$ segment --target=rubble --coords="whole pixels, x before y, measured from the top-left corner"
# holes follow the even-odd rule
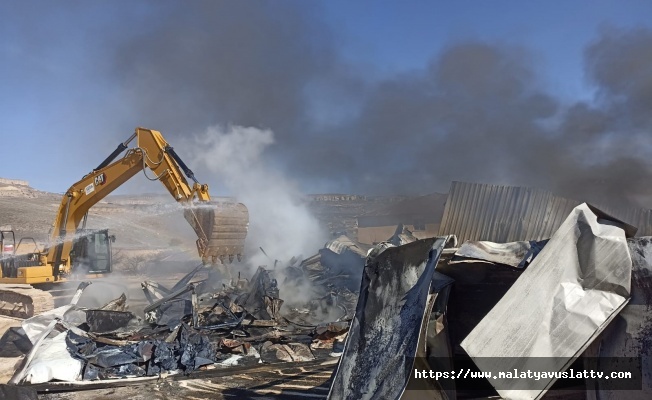
[[[245,309],[252,316],[258,320],[271,320],[278,321],[280,318],[279,312],[283,302],[279,297],[279,290],[277,281],[269,275],[271,274],[260,266],[251,279],[249,292],[243,294],[236,299],[235,303]]]
[[[170,287],[151,281],[143,281],[141,286],[148,302],[141,310],[129,311],[130,305],[125,294],[96,309],[84,309],[76,305],[81,293],[90,283],[82,283],[71,303],[23,321],[22,330],[12,330],[14,344],[25,341],[29,344],[29,352],[23,364],[12,377],[11,384],[40,384],[57,381],[74,383],[160,377],[169,374],[191,374],[199,370],[238,365],[254,365],[258,363],[305,362],[328,357],[336,341],[345,339],[348,331],[347,314],[352,316],[357,297],[352,291],[334,284],[329,268],[313,275],[298,256],[285,263],[277,262],[275,271],[260,266],[249,280],[239,277],[230,284],[221,284],[216,289],[209,273],[208,280],[197,277],[204,267],[198,266]],[[291,301],[296,307],[288,307],[282,298],[277,276],[281,276],[286,287],[311,287],[311,296],[300,304]],[[278,271],[292,271],[280,275]],[[332,314],[333,320],[325,318]]]
[[[281,361],[285,362],[304,361],[311,361],[315,359],[309,347],[301,343],[277,344],[267,341],[262,345],[260,356],[263,361],[268,362],[276,362]]]
[[[574,209],[550,240],[506,243],[466,242],[457,249],[438,249],[438,260],[432,267],[412,272],[415,267],[431,264],[433,255],[419,248],[428,240],[413,241],[400,225],[393,238],[372,248],[367,255],[356,313],[338,366],[334,373],[328,398],[433,398],[440,399],[501,397],[511,399],[555,398],[549,389],[564,388],[556,397],[644,399],[652,394],[652,360],[649,356],[652,340],[652,272],[652,240],[648,238],[629,238],[636,232],[634,228],[585,203]],[[641,371],[633,370],[633,389],[639,379],[642,389],[622,391],[623,385],[613,381],[587,379],[559,385],[555,377],[543,378],[535,385],[517,380],[416,379],[412,372],[426,370],[450,373],[465,368],[469,371],[547,370],[561,372],[574,367],[603,371],[614,370],[605,357],[621,357],[635,361],[619,364],[625,370],[640,358]]]
[[[141,283],[148,304],[140,309],[132,309],[125,294],[96,309],[82,309],[73,303],[23,321],[22,328],[12,329],[2,340],[29,354],[10,382],[20,384],[62,381],[74,385],[120,382],[141,382],[176,375],[176,379],[224,369],[258,368],[258,364],[305,363],[339,359],[328,395],[330,399],[428,397],[446,399],[497,396],[532,399],[546,396],[559,384],[552,378],[540,381],[539,387],[509,387],[509,382],[482,379],[477,388],[466,381],[415,379],[413,370],[449,372],[463,368],[482,371],[528,368],[527,361],[544,355],[555,363],[547,366],[551,371],[563,371],[578,365],[605,368],[590,357],[640,357],[642,368],[642,390],[624,392],[629,400],[649,398],[652,393],[652,244],[651,238],[629,238],[635,229],[585,204],[576,207],[550,239],[497,243],[483,241],[465,242],[459,248],[455,236],[418,239],[400,224],[391,239],[368,248],[343,235],[327,243],[319,253],[304,259],[298,255],[287,262],[275,260],[273,268],[259,267],[248,280],[241,273],[229,283],[198,277],[206,275],[199,266],[170,287],[149,280]],[[623,392],[612,383],[587,379],[569,389],[580,398],[622,398]]]
[[[455,253],[449,264],[454,264],[464,262],[471,260],[496,264],[507,265],[517,268],[525,268],[538,254],[543,248],[547,244],[548,240],[540,241],[525,241],[505,243],[496,243],[484,241],[479,241],[475,242],[469,241],[465,242]]]
[[[420,336],[427,322],[425,309],[432,307],[436,286],[435,268],[445,246],[451,238],[445,237],[421,240],[398,247],[390,247],[366,263],[358,304],[341,360],[335,372],[328,399],[398,398],[403,391],[410,375]]]
[[[626,304],[629,298],[632,266],[622,222],[597,215],[584,203],[575,208],[538,256],[502,298],[460,344],[481,370],[507,371],[515,369],[555,371],[565,370],[579,356]],[[503,396],[516,399],[538,398],[554,381],[553,377],[539,387],[527,392],[516,380],[498,382],[497,392]]]
[[[123,328],[127,327],[130,322],[136,318],[132,312],[105,310],[100,309],[101,310],[85,310],[86,318],[86,322],[89,328],[89,331],[95,333],[110,333]]]

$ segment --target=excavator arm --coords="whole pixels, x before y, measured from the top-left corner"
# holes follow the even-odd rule
[[[240,259],[244,250],[244,244],[248,223],[248,212],[243,204],[225,204],[219,205],[209,204],[210,198],[207,185],[198,183],[192,172],[158,131],[141,128],[137,128],[132,136],[123,143],[93,171],[71,186],[63,197],[53,225],[51,236],[51,243],[47,251],[47,263],[52,265],[55,277],[61,274],[69,272],[71,268],[70,255],[77,229],[91,207],[103,199],[139,172],[144,171],[148,179],[160,181],[176,201],[184,205],[184,215],[199,237],[197,244],[200,255],[204,262],[222,260],[228,257],[231,261],[235,255]],[[125,155],[116,161],[114,160],[126,150]],[[183,174],[194,182],[190,185]],[[134,148],[128,145],[136,139]],[[220,228],[222,222],[226,224],[226,228]]]

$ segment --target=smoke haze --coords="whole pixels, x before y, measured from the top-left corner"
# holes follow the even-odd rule
[[[266,161],[282,176],[290,176],[301,192],[343,192],[369,194],[446,192],[452,180],[536,186],[580,200],[621,202],[652,209],[652,151],[649,137],[652,124],[652,29],[603,26],[583,52],[586,95],[582,100],[563,98],[542,75],[546,65],[532,49],[488,40],[448,40],[421,68],[388,74],[382,65],[352,63],[341,52],[348,42],[337,25],[330,25],[321,17],[319,7],[300,1],[264,2],[220,1],[140,2],[131,8],[73,2],[74,7],[49,9],[41,22],[31,6],[11,6],[13,19],[0,28],[7,36],[20,38],[9,49],[23,52],[35,87],[52,87],[55,92],[70,91],[76,103],[65,105],[66,112],[51,118],[55,127],[67,133],[82,126],[97,127],[100,145],[85,146],[79,157],[100,160],[137,125],[162,131],[174,146],[211,126],[239,126],[274,132],[274,141],[264,145]],[[52,50],[58,42],[76,56],[72,61],[86,71],[82,78],[69,71],[46,68],[64,55]],[[69,30],[62,38],[56,34],[70,20],[81,21]],[[215,144],[219,128],[203,135],[207,143]],[[41,109],[58,99],[38,97]],[[49,139],[44,145],[55,145],[59,140]],[[85,140],[65,141],[73,146]]]
[[[275,142],[269,144],[269,156],[307,190],[380,194],[446,191],[451,180],[537,186],[583,200],[624,202],[630,205],[652,207],[650,148],[649,142],[652,96],[652,31],[632,30],[605,28],[585,51],[586,80],[596,92],[593,101],[567,104],[548,92],[538,74],[534,55],[519,47],[476,41],[450,44],[423,69],[385,78],[374,78],[374,71],[358,71],[346,64],[335,50],[335,37],[314,15],[299,7],[290,7],[288,19],[279,17],[280,10],[239,3],[229,8],[228,19],[215,4],[205,3],[197,9],[175,10],[193,21],[193,28],[186,32],[184,18],[170,18],[152,26],[149,32],[117,48],[116,67],[126,84],[138,93],[134,101],[140,115],[167,134],[182,138],[194,125],[220,122],[271,129],[277,134]]]
[[[271,269],[276,259],[285,263],[293,257],[313,255],[327,240],[327,236],[301,199],[301,194],[294,182],[282,175],[265,157],[265,152],[274,142],[274,135],[272,131],[236,126],[222,127],[214,126],[202,133],[192,136],[191,140],[184,145],[184,153],[190,155],[198,169],[205,171],[205,175],[216,177],[221,180],[221,185],[248,207],[250,218],[249,232],[247,238],[247,244],[254,247],[246,250],[249,265],[254,268],[260,265],[268,265]],[[262,247],[270,258],[266,257],[257,247]]]

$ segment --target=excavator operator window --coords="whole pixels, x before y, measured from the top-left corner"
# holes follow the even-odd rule
[[[73,269],[82,273],[107,273],[111,271],[111,246],[108,231],[104,230],[84,234],[76,240],[73,252]]]
[[[91,238],[91,244],[89,247],[89,257],[92,267],[88,272],[99,273],[110,272],[111,268],[111,248],[107,231],[101,231],[93,234]]]

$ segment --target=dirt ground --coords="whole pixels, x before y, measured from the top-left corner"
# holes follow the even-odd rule
[[[242,368],[235,367],[198,372],[189,377],[173,376],[166,379],[153,379],[139,383],[137,382],[119,387],[95,388],[91,390],[81,390],[56,392],[51,387],[50,392],[39,394],[39,399],[66,400],[97,399],[105,400],[124,399],[146,400],[199,399],[248,399],[253,398],[261,400],[280,398],[289,399],[326,399],[330,385],[330,378],[337,362],[336,357],[329,360],[302,363],[262,365],[254,367]]]

